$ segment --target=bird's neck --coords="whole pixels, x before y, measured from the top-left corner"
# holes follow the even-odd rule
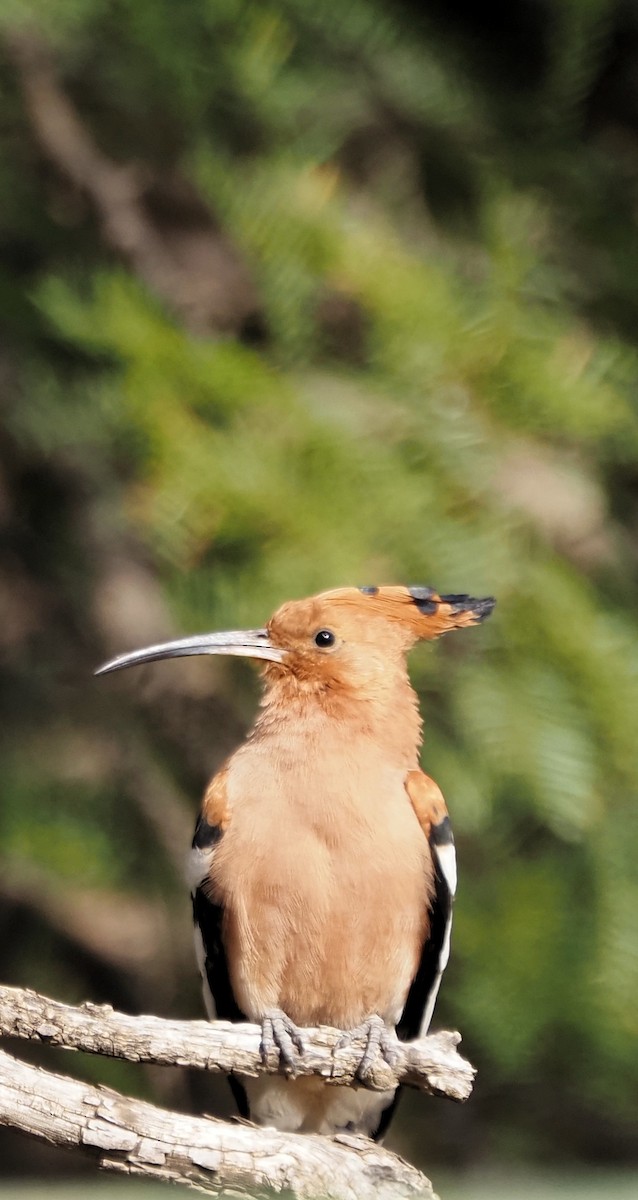
[[[284,737],[288,744],[296,740],[303,743],[335,734],[353,744],[366,742],[383,752],[387,761],[409,769],[417,766],[422,726],[417,697],[405,673],[397,671],[395,675],[384,680],[383,686],[361,693],[351,690],[326,688],[288,674],[269,682],[253,732],[255,739]]]

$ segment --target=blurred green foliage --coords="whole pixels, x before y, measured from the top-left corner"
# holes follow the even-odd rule
[[[46,873],[48,884],[147,894],[175,909],[184,904],[162,839],[130,801],[117,747],[143,747],[183,803],[185,847],[190,803],[231,736],[207,719],[203,692],[170,727],[161,720],[163,700],[76,682],[91,662],[117,648],[99,615],[105,550],[143,565],[178,631],[258,625],[284,599],[347,583],[408,581],[499,597],[494,619],[480,631],[416,654],[412,666],[427,723],[423,762],[448,797],[458,835],[461,878],[452,960],[436,1019],[459,1027],[480,1070],[478,1093],[460,1118],[427,1110],[452,1158],[500,1154],[509,1141],[528,1154],[630,1156],[636,1094],[638,850],[638,592],[637,251],[638,111],[630,86],[614,80],[638,39],[638,7],[606,0],[550,5],[513,4],[509,23],[488,3],[481,25],[469,6],[389,4],[387,0],[157,3],[153,0],[25,0],[2,6],[0,30],[9,48],[0,68],[1,320],[6,337],[4,564],[13,599],[36,597],[7,627],[0,832],[2,858]],[[105,156],[185,178],[247,264],[260,301],[261,328],[197,334],[114,253],[90,203],[39,148],[25,108],[10,39],[32,22],[54,50],[59,82]],[[254,697],[242,668],[213,676],[217,701],[246,723]],[[107,977],[103,992],[140,999]],[[186,764],[179,748],[185,724],[191,731]],[[163,1003],[180,1012],[180,984]],[[21,949],[20,981],[32,984]],[[19,961],[4,951],[8,977]]]

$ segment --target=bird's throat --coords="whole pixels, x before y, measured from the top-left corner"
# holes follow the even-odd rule
[[[280,674],[269,679],[253,734],[256,739],[276,737],[297,745],[310,741],[320,744],[323,736],[328,746],[336,738],[349,747],[371,745],[385,753],[386,760],[409,769],[417,765],[422,727],[417,696],[406,674],[397,673],[384,681],[384,686],[362,691],[335,689],[297,678],[291,674]]]

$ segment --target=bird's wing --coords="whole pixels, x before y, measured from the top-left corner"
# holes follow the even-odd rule
[[[223,906],[215,900],[210,890],[210,874],[216,849],[231,819],[227,796],[227,770],[222,768],[207,789],[197,821],[188,864],[188,875],[192,897],[196,954],[202,978],[204,999],[209,1019],[216,1018],[238,1022],[247,1020],[234,997],[223,938]],[[246,1093],[240,1082],[231,1075],[229,1081],[241,1116],[249,1117]]]
[[[454,840],[450,820],[445,802],[438,785],[420,770],[412,770],[406,777],[405,786],[416,815],[428,841],[434,869],[435,892],[431,903],[428,935],[423,947],[419,966],[409,991],[403,1012],[397,1026],[398,1037],[407,1041],[426,1034],[430,1024],[442,976],[449,957],[453,904],[457,879]]]
[[[407,773],[405,787],[420,825],[427,839],[434,870],[434,891],[430,904],[427,932],[418,967],[408,993],[403,1011],[396,1028],[398,1037],[403,1041],[410,1041],[426,1034],[430,1024],[443,972],[449,958],[453,903],[456,886],[456,858],[451,824],[444,799],[437,784],[420,770],[413,770]],[[382,1141],[391,1122],[403,1088],[399,1087],[392,1101],[383,1112],[377,1129],[371,1136],[377,1141]]]

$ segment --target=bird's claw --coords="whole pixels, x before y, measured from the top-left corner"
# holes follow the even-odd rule
[[[377,1014],[373,1014],[357,1027],[343,1032],[337,1044],[337,1049],[348,1047],[356,1040],[364,1039],[365,1043],[364,1051],[356,1072],[356,1076],[360,1082],[366,1082],[371,1073],[378,1055],[394,1070],[399,1060],[397,1032],[387,1026],[381,1017]]]
[[[296,1076],[299,1059],[305,1054],[305,1047],[300,1030],[290,1018],[281,1009],[269,1009],[262,1018],[262,1033],[260,1045],[260,1051],[263,1061],[267,1063],[272,1053],[279,1051],[279,1059],[287,1074]]]

